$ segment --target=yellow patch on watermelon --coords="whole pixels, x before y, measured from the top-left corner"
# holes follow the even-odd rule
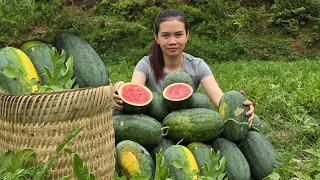
[[[14,48],[14,51],[17,55],[23,67],[26,74],[26,79],[29,84],[34,77],[38,82],[39,80],[39,78],[36,70],[33,64],[27,55],[22,51],[20,49]],[[38,91],[38,85],[34,85],[33,87],[32,85],[32,92],[34,92]]]
[[[195,158],[189,149],[184,146],[181,146],[186,155],[188,164],[189,164],[189,169],[191,172],[195,170],[198,172],[199,172],[199,169]],[[194,175],[193,178],[193,180],[196,180],[197,179],[197,175]]]
[[[237,107],[237,108],[234,112],[235,117],[236,116],[239,116],[243,111],[244,113],[244,109],[242,108]]]
[[[125,170],[127,171],[129,176],[131,177],[137,173],[139,174],[141,173],[139,161],[135,154],[129,151],[123,153],[120,159],[120,163]]]
[[[227,105],[225,102],[221,102],[219,105],[219,113],[224,120],[225,117],[225,109]]]

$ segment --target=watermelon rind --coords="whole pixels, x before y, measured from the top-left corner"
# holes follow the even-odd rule
[[[171,84],[164,89],[162,95],[163,93],[163,97],[165,98],[169,108],[172,110],[188,109],[189,107],[189,103],[190,97],[191,97],[193,93],[193,87],[185,83],[174,83],[172,84]],[[169,89],[175,86],[184,86],[184,87],[189,89],[190,93],[183,97],[173,99],[169,97],[168,98],[167,91],[171,90]]]
[[[153,98],[153,94],[151,90],[147,87],[141,84],[137,83],[129,82],[131,83],[125,83],[120,86],[117,92],[123,102],[123,111],[128,114],[141,114],[145,113],[148,108],[149,104],[151,103]],[[136,87],[144,89],[146,93],[148,93],[149,97],[148,101],[147,99],[144,103],[138,103],[140,104],[131,101],[127,99],[125,99],[123,89],[127,86],[136,86]],[[133,98],[137,98],[139,97],[135,97]]]

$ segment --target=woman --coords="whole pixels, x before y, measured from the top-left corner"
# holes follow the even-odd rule
[[[166,75],[173,71],[182,70],[188,73],[192,78],[194,86],[194,91],[195,93],[200,83],[209,97],[217,108],[223,93],[215,79],[211,70],[204,60],[199,58],[194,57],[184,52],[183,51],[189,37],[188,24],[186,15],[178,10],[172,10],[168,9],[163,11],[156,17],[154,35],[155,40],[150,50],[149,56],[146,56],[141,59],[136,66],[132,76],[131,82],[143,84],[150,88],[153,91],[163,92],[163,80]],[[246,100],[243,105],[248,105],[250,109],[246,115],[250,116],[249,121],[249,127],[254,116],[254,108],[251,101]],[[119,96],[115,93],[114,98],[117,108],[122,109],[122,102]],[[118,90],[119,86],[125,82],[121,81],[114,84],[114,93]]]

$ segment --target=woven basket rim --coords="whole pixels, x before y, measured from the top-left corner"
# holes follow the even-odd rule
[[[62,89],[49,91],[39,92],[32,93],[20,94],[4,94],[0,92],[0,95],[5,96],[12,97],[29,96],[33,96],[49,94],[59,94],[68,92],[81,91],[93,89],[101,88],[109,86],[112,86],[112,83],[108,83],[110,84],[108,85],[93,87],[85,87],[81,88],[67,89]]]

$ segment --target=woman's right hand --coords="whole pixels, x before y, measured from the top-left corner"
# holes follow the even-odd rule
[[[122,81],[120,81],[116,83],[113,87],[114,93],[113,97],[114,97],[115,106],[118,108],[116,109],[123,110],[122,102],[123,104],[123,102],[117,92],[119,88],[123,83],[124,85],[124,82]]]

